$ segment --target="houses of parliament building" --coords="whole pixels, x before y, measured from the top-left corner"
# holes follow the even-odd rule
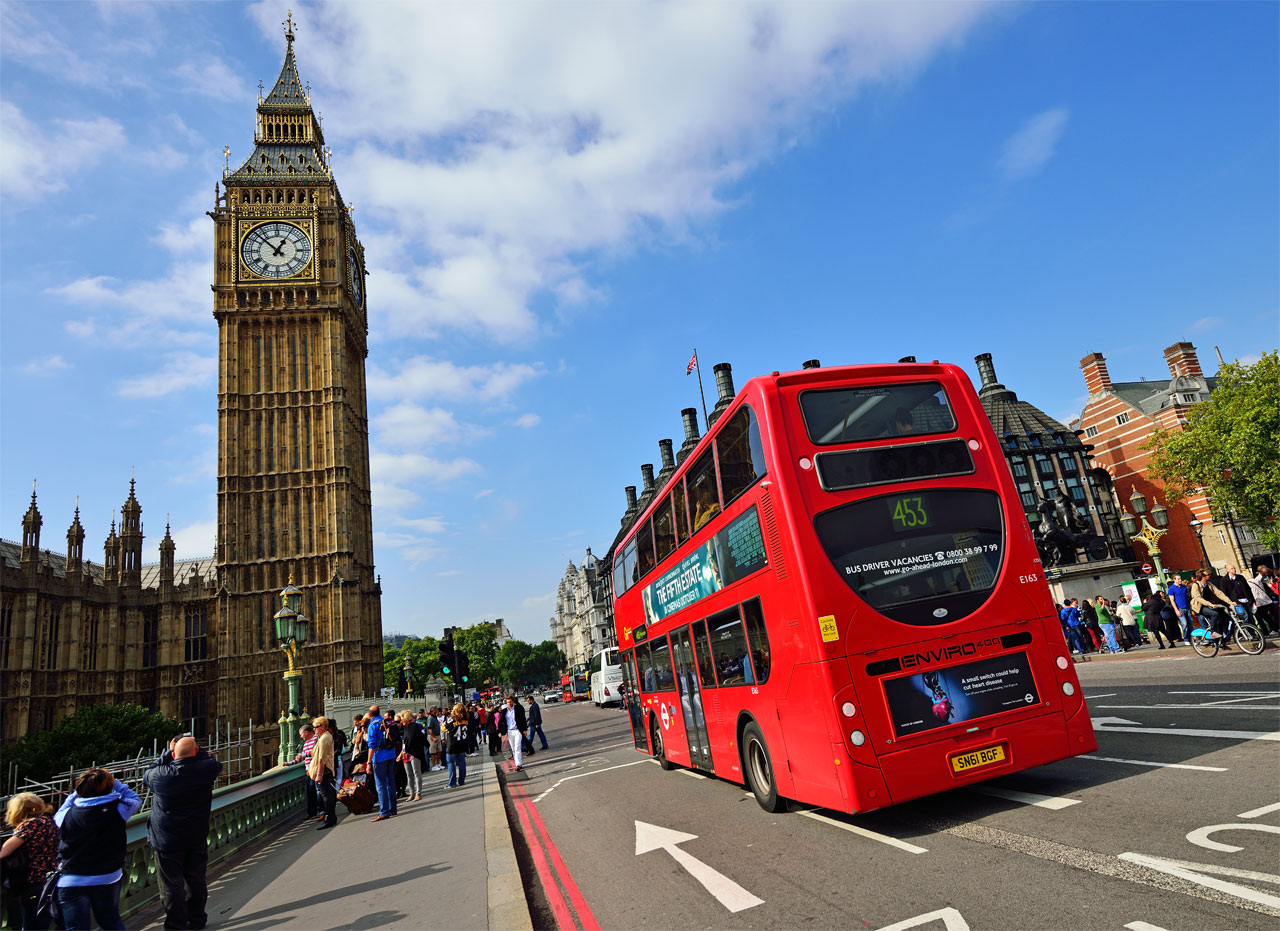
[[[280,735],[276,722],[286,702],[282,657],[271,625],[283,589],[292,580],[300,587],[313,634],[298,655],[303,705],[319,711],[324,689],[368,695],[383,683],[380,590],[373,559],[365,366],[367,330],[363,249],[332,174],[321,126],[295,65],[292,21],[287,23],[284,65],[271,92],[258,100],[254,151],[237,169],[228,168],[212,211],[214,239],[213,313],[218,324],[217,542],[214,557],[179,561],[167,526],[156,565],[143,565],[143,513],[133,482],[98,563],[86,560],[78,506],[67,531],[65,555],[41,547],[43,520],[34,491],[22,524],[21,542],[0,541],[0,724],[5,742],[52,726],[81,707],[104,701],[134,703],[195,722],[198,733],[216,721],[255,726],[255,758],[268,763]]]

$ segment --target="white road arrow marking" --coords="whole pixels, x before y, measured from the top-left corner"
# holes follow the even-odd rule
[[[638,856],[656,849],[664,849],[728,910],[735,913],[761,904],[765,901],[757,897],[730,879],[678,847],[682,843],[697,839],[697,835],[680,832],[636,820],[636,855]]]
[[[1188,833],[1186,837],[1189,842],[1211,850],[1232,853],[1242,851],[1242,847],[1211,840],[1210,836],[1215,833],[1226,830],[1246,830],[1280,834],[1280,827],[1265,824],[1251,823],[1245,824],[1226,824],[1212,825],[1200,828]]]
[[[1143,733],[1178,736],[1214,738],[1237,740],[1256,740],[1280,742],[1280,732],[1239,731],[1131,726],[1139,723],[1125,719],[1113,717],[1092,718],[1095,731],[1122,733]]]
[[[905,931],[910,928],[915,928],[938,920],[942,921],[945,931],[970,931],[969,926],[959,911],[952,907],[947,907],[913,918],[907,919],[885,927],[880,931]]]

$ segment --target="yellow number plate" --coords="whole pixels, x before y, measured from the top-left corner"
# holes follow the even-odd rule
[[[959,773],[1005,761],[1007,758],[1004,745],[1001,744],[950,757],[950,762],[954,772]]]

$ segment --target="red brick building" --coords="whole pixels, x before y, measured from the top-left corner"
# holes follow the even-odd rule
[[[1169,509],[1169,529],[1160,542],[1162,560],[1167,571],[1199,567],[1205,562],[1191,522],[1197,519],[1203,522],[1200,531],[1210,561],[1218,570],[1230,562],[1243,568],[1249,566],[1249,556],[1263,551],[1252,532],[1240,522],[1228,519],[1215,522],[1207,499],[1202,493],[1176,503],[1168,501],[1162,485],[1147,476],[1149,453],[1141,449],[1157,427],[1180,431],[1192,406],[1207,399],[1216,386],[1216,378],[1204,376],[1194,345],[1180,341],[1163,350],[1169,373],[1168,379],[1112,382],[1103,354],[1094,351],[1080,361],[1089,397],[1079,419],[1070,424],[1093,449],[1094,462],[1110,472],[1121,506],[1128,509],[1130,497],[1136,487],[1146,498],[1148,509],[1158,501]],[[1137,544],[1134,551],[1140,560],[1147,558],[1144,546]]]

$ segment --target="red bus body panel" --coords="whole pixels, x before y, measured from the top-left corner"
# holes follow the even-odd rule
[[[1096,741],[1034,543],[999,443],[964,371],[950,364],[892,364],[815,369],[749,380],[716,425],[727,423],[745,402],[758,419],[767,473],[629,590],[614,597],[618,648],[631,652],[639,629],[650,643],[711,614],[758,596],[767,626],[771,670],[766,683],[703,689],[702,698],[715,775],[744,783],[739,743],[747,721],[757,723],[767,744],[780,795],[849,813],[870,810],[1094,750]],[[1002,501],[1005,555],[993,588],[980,608],[957,621],[925,627],[890,620],[854,594],[825,553],[814,528],[814,515],[839,505],[905,488],[994,490]],[[972,474],[830,492],[820,486],[816,468],[800,464],[831,448],[812,445],[805,430],[798,395],[809,388],[924,382],[937,381],[945,388],[957,423],[956,430],[917,439],[961,438],[969,442],[975,468]],[[895,731],[884,683],[901,676],[1024,653],[1039,699],[1033,704],[900,737]],[[641,591],[736,517],[754,507],[758,511],[768,565],[660,621],[646,626]],[[651,728],[661,726],[665,756],[680,765],[694,766],[677,691],[640,692],[643,725],[651,743]],[[951,759],[1002,747],[1004,759],[958,773]],[[716,436],[715,424],[658,497],[660,502]],[[877,675],[867,669],[874,663],[906,662],[901,672]],[[836,638],[823,640],[820,618],[834,618]],[[860,449],[893,444],[888,439],[848,445]],[[854,729],[866,737],[859,747],[850,740]],[[841,714],[846,701],[856,708],[853,718]],[[643,528],[648,511],[634,525]]]

